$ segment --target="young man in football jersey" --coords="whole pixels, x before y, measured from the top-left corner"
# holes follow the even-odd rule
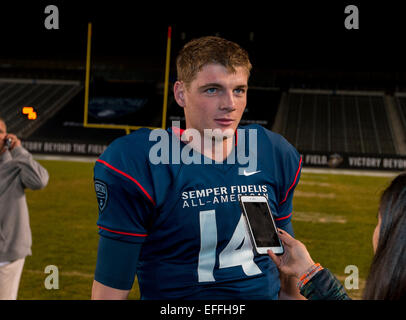
[[[293,192],[299,180],[301,168],[301,158],[298,152],[281,136],[257,125],[238,127],[246,105],[248,84],[251,67],[247,52],[234,43],[218,37],[204,37],[190,41],[184,46],[177,57],[178,80],[174,85],[174,97],[185,113],[186,130],[173,127],[161,131],[161,142],[168,144],[166,161],[151,161],[157,140],[149,129],[140,129],[113,142],[96,162],[94,170],[95,188],[99,206],[98,224],[100,237],[92,299],[126,299],[137,275],[142,299],[256,299],[301,298],[294,278],[281,279],[275,265],[268,256],[255,254],[238,201],[238,195],[266,195],[277,226],[293,235],[291,221]],[[237,158],[240,153],[254,157],[255,169],[247,172],[238,161],[229,161]],[[185,163],[185,158],[192,151],[194,161]],[[250,139],[250,132],[255,132],[254,139]],[[189,133],[199,133],[201,138]],[[176,145],[181,149],[178,155]]]

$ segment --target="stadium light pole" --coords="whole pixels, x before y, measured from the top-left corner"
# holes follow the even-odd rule
[[[84,126],[86,127],[88,124],[88,108],[89,92],[90,72],[90,66],[91,46],[91,38],[92,24],[88,22],[87,48],[86,65],[85,90],[85,98],[84,119]]]
[[[168,28],[167,40],[166,61],[165,73],[164,92],[163,110],[162,119],[162,129],[166,130],[166,116],[167,112],[169,81],[170,61],[171,44],[171,40],[172,28],[170,25]]]

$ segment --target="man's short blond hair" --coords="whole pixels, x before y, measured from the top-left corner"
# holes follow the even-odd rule
[[[195,78],[197,74],[205,65],[213,63],[222,65],[227,68],[230,72],[236,72],[235,67],[244,67],[246,70],[249,77],[252,66],[247,51],[242,48],[236,43],[220,37],[212,36],[207,36],[192,40],[184,45],[177,57],[176,62],[178,81],[182,81],[188,86]]]

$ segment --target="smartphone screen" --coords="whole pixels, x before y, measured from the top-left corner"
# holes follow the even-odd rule
[[[257,247],[280,247],[281,245],[275,228],[266,202],[244,202],[245,211],[251,227],[253,236]]]

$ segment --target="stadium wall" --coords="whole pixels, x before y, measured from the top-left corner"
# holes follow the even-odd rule
[[[406,156],[393,155],[371,154],[339,153],[329,152],[300,152],[303,160],[303,167],[326,168],[342,169],[373,170],[402,171],[406,170]],[[89,143],[82,143],[75,141],[61,141],[39,140],[25,140],[22,143],[25,148],[34,154],[60,155],[73,156],[89,156],[93,157],[98,156],[109,146],[105,144]]]

